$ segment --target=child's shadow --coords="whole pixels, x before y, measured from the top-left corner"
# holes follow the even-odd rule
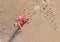
[[[11,37],[8,42],[13,42],[14,38],[20,33],[22,32],[17,30],[19,30],[19,28],[17,29],[16,30]]]

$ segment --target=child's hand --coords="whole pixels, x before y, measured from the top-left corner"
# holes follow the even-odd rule
[[[17,27],[18,27],[17,23],[14,23],[14,26]]]

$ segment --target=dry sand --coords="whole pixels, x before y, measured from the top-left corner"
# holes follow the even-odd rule
[[[59,7],[60,1],[60,0],[0,0],[0,42],[60,42],[60,18],[59,20],[60,16],[60,11],[59,13],[60,9],[60,5]],[[22,12],[25,7],[26,11],[26,12],[28,16],[31,16],[31,18],[22,28],[22,32],[17,31],[17,30],[18,29],[13,26],[14,22],[17,22],[15,21]]]

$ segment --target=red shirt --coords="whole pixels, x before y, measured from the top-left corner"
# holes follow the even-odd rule
[[[26,15],[21,15],[22,16],[19,16],[18,21],[22,26],[27,20],[28,19],[24,16]]]

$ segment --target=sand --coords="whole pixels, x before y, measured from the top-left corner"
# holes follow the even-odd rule
[[[59,7],[60,1],[58,0],[0,0],[0,42],[60,42],[60,18],[59,20],[60,16],[59,14],[60,14],[59,10],[60,12],[60,5]],[[29,17],[30,16],[31,17],[29,21],[22,27],[22,32],[18,31],[18,29],[16,27],[15,28],[13,24],[17,21],[16,20],[21,13],[22,15],[23,9],[26,9],[26,13],[28,16]]]

